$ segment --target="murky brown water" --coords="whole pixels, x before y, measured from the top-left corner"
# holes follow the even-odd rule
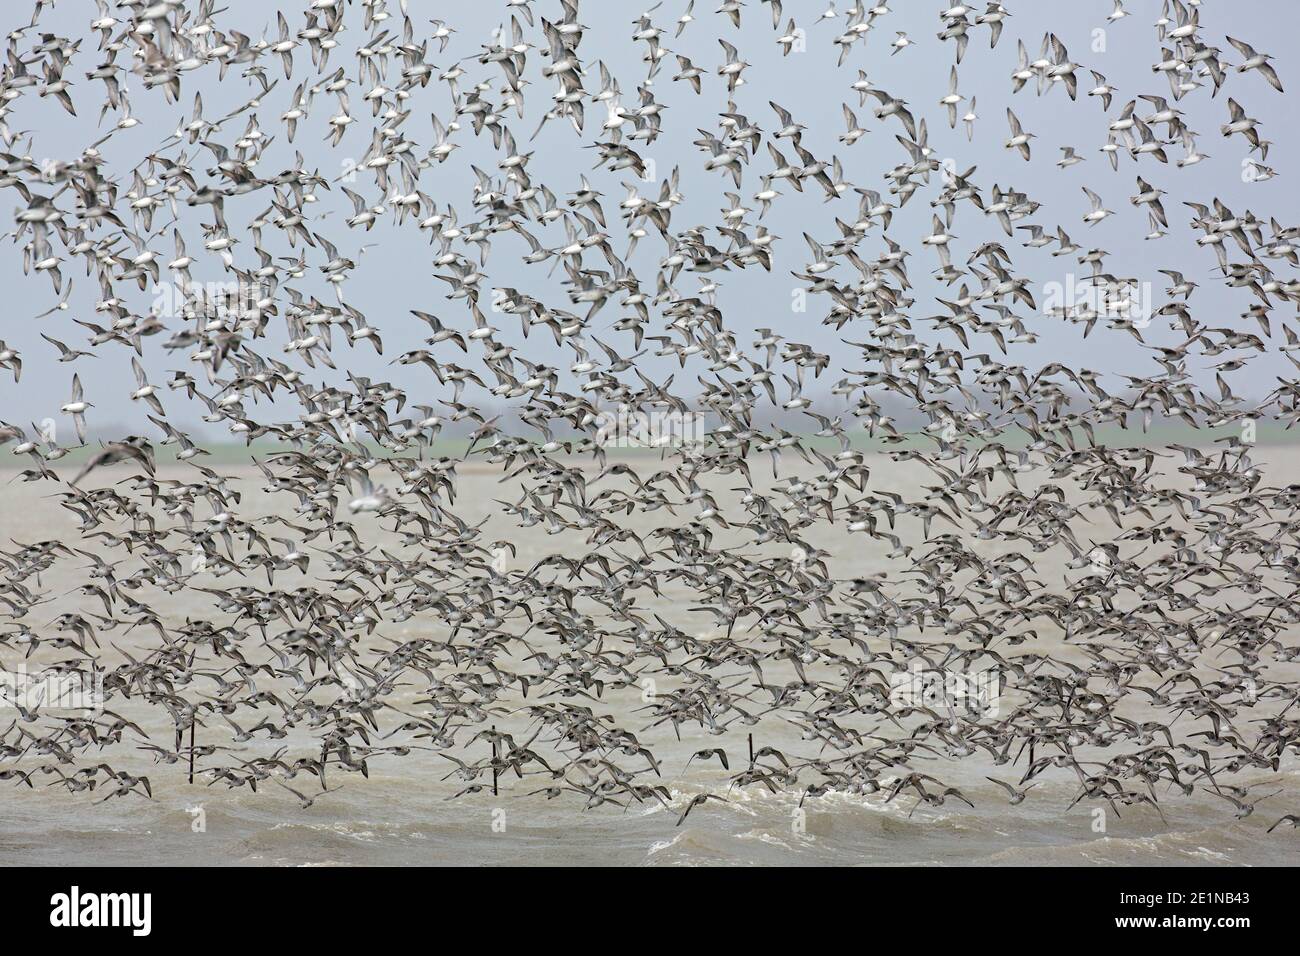
[[[97,804],[98,796],[74,795],[39,778],[37,791],[0,784],[0,862],[12,864],[477,864],[482,863],[643,864],[742,863],[771,864],[1294,864],[1296,840],[1289,827],[1265,835],[1267,824],[1300,808],[1300,776],[1290,756],[1278,773],[1242,773],[1235,782],[1267,781],[1285,791],[1239,822],[1223,800],[1199,791],[1189,797],[1160,794],[1165,821],[1150,807],[1128,807],[1099,834],[1087,800],[1066,811],[1078,788],[1072,773],[1055,771],[1017,808],[984,775],[1015,781],[1025,766],[995,768],[987,758],[918,760],[915,767],[959,786],[977,805],[973,810],[951,800],[942,808],[913,807],[914,800],[837,794],[807,800],[799,813],[799,793],[773,795],[760,787],[727,790],[727,774],[715,763],[685,766],[692,751],[721,745],[743,763],[747,732],[791,755],[813,756],[798,727],[778,717],[717,737],[685,730],[679,742],[667,725],[648,730],[641,687],[608,690],[594,706],[651,743],[675,798],[672,810],[653,804],[584,809],[577,794],[553,800],[523,795],[544,785],[539,779],[503,779],[500,797],[485,793],[447,801],[464,784],[446,777],[454,765],[430,751],[372,760],[370,780],[341,774],[330,782],[344,785],[304,811],[291,795],[268,783],[260,793],[187,783],[180,766],[155,766],[147,752],[119,746],[111,753],[113,767],[151,776],[155,800],[124,798]],[[457,513],[470,524],[489,516],[486,536],[513,539],[521,567],[562,548],[542,527],[518,529],[493,500],[514,500],[499,471],[465,466],[458,481]],[[76,518],[50,498],[52,484],[7,484],[0,507],[0,539],[27,542],[54,537],[76,542]],[[814,545],[828,553],[831,573],[839,578],[901,569],[876,541],[823,526]],[[33,610],[31,620],[41,624],[74,607],[102,613],[103,607],[66,592],[82,583],[73,561],[63,561],[41,583],[58,601]],[[693,598],[683,586],[672,586],[645,609],[694,634],[713,634],[712,618],[688,610]],[[909,492],[930,478],[916,465],[873,458],[872,488]],[[203,594],[148,595],[169,626],[213,613]],[[436,618],[420,616],[361,637],[366,649],[444,627]],[[167,715],[134,701],[109,705],[167,743],[171,733]],[[286,504],[262,494],[260,477],[244,473],[240,516],[267,514]],[[295,729],[286,739],[243,743],[243,759],[287,746],[289,757],[311,753],[308,735]],[[110,645],[130,651],[158,640],[153,630],[103,634],[106,662],[120,662]],[[1300,450],[1280,447],[1259,450],[1273,474],[1295,473]],[[364,514],[352,520],[364,540],[398,550],[395,539]],[[1064,589],[1059,554],[1035,555],[1038,579]],[[679,829],[676,816],[692,795],[707,790],[728,797],[695,810]],[[1017,649],[1069,657],[1073,652],[1040,626],[1038,644]],[[633,513],[632,528],[644,536],[672,515]],[[526,737],[530,726],[524,713],[500,714],[497,725]],[[230,733],[217,722],[201,730],[202,742],[230,744]],[[412,706],[418,689],[406,687],[396,694],[401,706]],[[314,556],[311,576],[328,576],[324,554]],[[772,473],[765,457],[753,467],[756,482]],[[41,648],[31,662],[57,659],[58,652]],[[126,477],[126,471],[102,472],[103,484]],[[168,466],[162,477],[186,476],[184,467]],[[293,587],[293,575],[277,575],[276,587]],[[659,462],[641,458],[634,466],[656,471]],[[983,554],[1007,551],[1005,544],[985,544]],[[3,649],[6,667],[18,660],[14,648]],[[535,631],[529,641],[544,650],[547,638]],[[1132,716],[1152,715],[1135,699]],[[216,589],[235,583],[232,577],[211,581]],[[296,786],[312,790],[311,778],[299,777]],[[248,583],[266,586],[260,571]],[[326,538],[311,543],[328,550]]]

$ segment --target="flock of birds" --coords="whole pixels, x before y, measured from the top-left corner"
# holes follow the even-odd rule
[[[10,31],[0,86],[0,187],[18,201],[12,238],[28,274],[58,301],[34,321],[50,349],[40,356],[0,343],[0,369],[12,374],[0,415],[13,420],[24,366],[72,373],[62,444],[28,418],[0,422],[0,441],[76,520],[80,540],[12,541],[0,551],[0,650],[5,667],[103,679],[103,710],[70,714],[28,702],[0,733],[0,781],[110,797],[152,798],[150,777],[112,766],[126,750],[211,786],[288,789],[306,806],[378,763],[431,751],[470,796],[504,784],[587,807],[661,805],[685,815],[749,787],[806,800],[834,791],[935,806],[971,800],[943,774],[960,759],[985,760],[1013,805],[1050,775],[1078,787],[1073,804],[1161,814],[1168,795],[1212,794],[1243,818],[1269,796],[1239,775],[1277,776],[1300,745],[1296,643],[1300,486],[1270,480],[1234,427],[1259,419],[1296,423],[1300,384],[1283,378],[1261,403],[1235,396],[1228,379],[1262,353],[1296,359],[1297,229],[1203,196],[1178,206],[1146,177],[1206,160],[1181,104],[1216,101],[1258,180],[1272,177],[1262,125],[1245,105],[1283,89],[1266,53],[1201,26],[1202,3],[1166,0],[1155,25],[1154,90],[1131,96],[1072,58],[1059,36],[1011,41],[1006,4],[953,4],[936,18],[948,87],[934,114],[968,139],[988,133],[962,88],[962,61],[1011,62],[1009,95],[1056,97],[1102,154],[1066,147],[1057,165],[1133,169],[1133,206],[1158,250],[1178,242],[1169,217],[1190,208],[1196,244],[1169,255],[1168,286],[1149,326],[1125,307],[1141,278],[1116,275],[1105,251],[1073,242],[1070,206],[939,162],[921,109],[872,80],[931,39],[876,40],[895,14],[883,3],[795,17],[778,0],[642,13],[628,28],[642,62],[597,60],[578,0],[504,0],[504,27],[480,44],[412,0],[303,0],[256,41],[211,0],[103,0],[84,37],[49,31],[54,0],[38,0],[29,24]],[[769,15],[778,50],[845,63],[842,110],[749,101],[741,20]],[[458,468],[493,468],[521,490],[497,516],[564,541],[532,563],[457,514]],[[377,224],[442,284],[408,312],[346,293]],[[1155,367],[1145,376],[1013,362],[1047,324],[1099,328]],[[998,716],[895,699],[890,676],[920,665],[941,672],[997,668],[1006,683]],[[769,317],[753,337],[728,326],[719,288],[747,271],[790,272],[817,316]],[[611,450],[600,431],[610,414],[706,416],[702,440],[665,445],[649,470]],[[147,435],[102,435],[78,370],[130,358],[122,389],[151,424]],[[1101,296],[1044,310],[1014,259],[1019,246],[1077,261]],[[238,470],[205,464],[204,440],[181,425],[190,410],[248,447],[273,513],[242,513]],[[57,110],[98,111],[101,135],[79,155],[38,163],[33,145]],[[665,732],[706,743],[693,757],[721,774],[718,787],[684,798],[649,740]],[[666,177],[646,157],[684,97],[717,117]],[[1155,417],[1230,434],[1195,446],[1107,445],[1097,430],[1148,427]],[[273,140],[366,150],[342,177],[304,159],[276,172],[261,158]],[[891,562],[889,573],[835,577],[820,541],[832,526]],[[837,232],[790,241],[762,225],[771,208],[832,207]],[[1197,314],[1187,256],[1248,304],[1240,317]],[[1035,135],[1007,108],[1007,175],[1035,157]],[[529,172],[536,152],[570,149],[582,165],[545,184]],[[77,566],[81,608],[61,611],[42,577]],[[453,195],[455,151],[470,143],[495,159]],[[248,88],[247,100],[221,117],[205,112],[201,85]],[[406,388],[347,370],[360,352],[413,376]],[[929,235],[900,235],[890,221],[908,202],[933,208]],[[611,696],[639,694],[648,678],[658,683],[630,727],[607,712]],[[774,720],[796,726],[802,747],[743,746]],[[898,465],[930,476],[906,493],[882,491],[872,479]],[[682,203],[716,190],[723,204],[712,222],[683,223]],[[131,109],[144,96],[180,114],[165,136]],[[828,112],[844,122],[842,157],[812,151]],[[166,279],[180,291],[171,311],[140,307],[146,289]],[[685,592],[696,631],[647,607]],[[947,293],[928,306],[912,286],[923,259]],[[384,359],[384,337],[427,327],[422,346]],[[834,355],[799,340],[819,320],[839,337]],[[1087,186],[1087,228],[1119,214]],[[91,308],[73,304],[80,267],[100,291]],[[168,610],[179,594],[208,608],[203,617]],[[1038,570],[1049,551],[1066,565],[1062,581]],[[1215,389],[1198,388],[1191,366],[1212,364]],[[1120,1],[1106,22],[1138,30]],[[219,294],[196,278],[216,274],[236,289]],[[340,192],[351,211],[319,213]],[[528,732],[496,730],[516,716]]]

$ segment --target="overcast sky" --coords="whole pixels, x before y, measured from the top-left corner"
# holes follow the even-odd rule
[[[994,184],[1025,191],[1043,205],[1033,220],[1051,231],[1060,223],[1078,244],[1108,250],[1108,271],[1153,282],[1156,308],[1166,300],[1160,268],[1176,268],[1202,284],[1190,303],[1208,325],[1257,330],[1239,317],[1253,300],[1216,280],[1214,251],[1196,247],[1184,201],[1223,202],[1287,224],[1297,221],[1295,184],[1284,175],[1267,182],[1245,182],[1246,141],[1219,135],[1231,95],[1259,120],[1272,146],[1268,164],[1284,172],[1297,140],[1290,104],[1256,73],[1233,77],[1217,99],[1204,89],[1176,104],[1211,160],[1179,170],[1180,145],[1169,148],[1170,164],[1122,157],[1117,174],[1098,150],[1125,101],[1144,92],[1169,97],[1167,79],[1151,70],[1160,53],[1153,23],[1161,12],[1159,0],[1128,0],[1130,17],[1107,27],[1112,0],[1011,3],[1012,19],[994,51],[986,27],[975,28],[960,70],[960,93],[978,100],[974,142],[948,127],[942,106],[954,47],[937,39],[939,3],[899,0],[839,69],[832,40],[846,21],[814,22],[827,2],[783,4],[808,35],[807,50],[781,57],[767,4],[748,3],[739,32],[706,1],[695,5],[696,22],[677,40],[670,29],[686,3],[673,0],[653,15],[669,32],[663,43],[707,69],[702,97],[672,78],[677,62],[669,57],[652,88],[667,108],[663,134],[653,145],[633,144],[654,166],[654,182],[636,184],[647,195],[678,165],[685,202],[673,212],[672,229],[716,224],[732,179],[703,169],[706,154],[692,144],[700,127],[714,132],[727,99],[717,36],[727,37],[751,64],[735,97],[737,109],[766,130],[777,129],[771,98],[808,126],[803,142],[820,159],[840,158],[849,183],[886,191],[885,171],[906,160],[897,119],[876,120],[849,87],[861,67],[875,85],[905,99],[927,122],[934,154],[963,170],[972,166],[986,200]],[[429,335],[407,310],[431,310],[462,330],[470,325],[462,302],[443,300],[450,286],[434,277],[427,237],[388,219],[369,233],[345,227],[352,208],[336,184],[314,207],[314,228],[358,262],[345,294],[384,334],[385,356],[335,340],[338,369],[396,381],[418,402],[451,397],[425,370],[390,367],[387,362]],[[782,197],[760,223],[779,235],[775,268],[714,273],[726,322],[747,347],[752,329],[766,326],[836,358],[820,385],[827,390],[841,368],[861,368],[861,359],[839,339],[863,340],[865,319],[839,333],[820,323],[832,302],[819,296],[802,315],[792,311],[793,270],[809,261],[801,232],[829,242],[839,236],[834,219],[856,220],[856,193],[828,205],[811,181],[802,196],[781,183]],[[47,275],[22,275],[22,248],[8,239],[0,270],[8,306],[0,337],[24,353],[22,384],[0,372],[0,418],[22,424],[55,415],[68,396],[73,367],[57,364],[40,331],[85,348],[88,334],[72,321],[106,322],[92,311],[100,292],[80,262],[64,264],[74,283],[68,311],[33,319],[57,301]],[[72,71],[76,119],[32,88],[9,106],[6,124],[35,137],[14,147],[38,160],[72,160],[97,137],[102,83],[83,78],[99,61],[89,4],[63,3],[43,13],[40,29],[85,37]],[[354,83],[351,109],[360,119],[336,149],[323,140],[336,100],[323,93],[290,145],[279,116],[298,81],[316,78],[305,49],[299,49],[293,80],[286,82],[278,57],[261,61],[277,84],[257,113],[262,131],[276,138],[256,170],[268,175],[292,165],[295,149],[332,181],[369,147],[369,109]],[[203,92],[205,117],[219,117],[248,98],[251,87],[235,67],[220,84],[214,67],[185,75],[180,103],[170,105],[131,76],[127,90],[139,127],[115,135],[103,148],[108,173],[129,189],[131,170],[189,115],[195,91]],[[592,169],[604,110],[592,103],[580,138],[566,122],[549,122],[533,143],[529,174],[565,199],[585,175],[601,190],[618,254],[627,248],[617,209],[632,175]],[[1033,367],[1055,359],[1108,374],[1154,375],[1160,369],[1130,335],[1099,327],[1084,341],[1081,327],[1020,308],[1038,346],[1013,348],[1011,361]],[[631,106],[645,77],[644,45],[631,39],[640,4],[588,1],[580,17],[589,28],[579,48],[588,91],[599,89],[598,59],[611,68]],[[1298,5],[1264,0],[1207,4],[1201,13],[1202,35],[1238,63],[1225,32],[1281,57],[1300,26]],[[1072,104],[1059,84],[1039,98],[1032,83],[1012,97],[1017,38],[1024,38],[1032,59],[1048,29],[1060,36],[1075,61],[1103,73],[1120,91],[1107,116],[1081,68],[1079,101]],[[919,192],[895,218],[887,234],[907,248],[916,303],[909,310],[917,336],[956,345],[922,320],[956,292],[929,278],[938,258],[918,241],[930,232],[932,190]],[[1001,240],[1041,304],[1048,284],[1088,272],[1071,258],[1024,248],[968,203],[960,205],[954,225],[954,260],[960,265],[982,241]],[[131,404],[130,350],[110,345],[77,364],[97,423],[144,429],[143,409]],[[504,3],[411,3],[418,27],[444,15],[457,32],[446,54],[431,42],[430,60],[442,70],[477,52],[508,19]],[[421,188],[471,221],[469,162],[497,173],[489,136],[476,139],[466,122],[451,162],[423,171]],[[484,287],[511,286],[566,309],[562,269],[523,267],[520,236],[494,238]],[[507,120],[522,148],[549,106],[554,84],[539,74],[544,61],[534,49],[528,56],[526,117]],[[405,133],[428,149],[432,114],[451,120],[451,94],[436,81],[413,94]],[[1138,173],[1169,194],[1170,236],[1150,243],[1146,211],[1129,203]],[[257,37],[276,33],[271,4],[226,0],[218,22]],[[244,224],[269,205],[264,191],[226,202],[240,264],[258,264]],[[1277,354],[1259,357],[1232,384],[1240,395],[1260,395],[1293,367]],[[161,335],[146,340],[144,365],[157,385],[194,363],[163,351]],[[664,245],[653,235],[642,242],[630,264],[651,294]],[[1031,163],[1004,149],[1009,104],[1035,138]],[[545,332],[532,334],[520,354],[567,368],[573,359]],[[623,314],[612,300],[593,322],[594,335],[630,352],[630,336],[608,329]],[[196,255],[211,211],[181,207],[181,228]],[[170,211],[156,214],[148,244],[165,262],[172,257]],[[1090,185],[1117,214],[1093,229],[1080,221],[1088,208],[1082,185]],[[746,206],[772,164],[765,147],[746,169],[741,196]],[[850,149],[840,143],[846,102],[870,132]],[[202,411],[170,393],[162,397],[174,422],[192,426]],[[484,78],[500,89],[501,69],[470,59],[460,88]],[[330,61],[356,76],[356,27]],[[192,270],[197,282],[230,280],[211,255]],[[333,293],[315,269],[296,286],[333,302]],[[1087,161],[1063,172],[1054,165],[1062,145],[1075,146]],[[285,326],[276,318],[263,354],[281,357]],[[29,3],[4,4],[9,30],[27,20]],[[267,249],[277,256],[291,254],[282,232],[266,230]],[[1285,57],[1275,64],[1286,88],[1300,87],[1300,77]],[[211,152],[185,144],[196,171],[213,166]],[[1158,319],[1146,336],[1154,343],[1181,340]],[[212,137],[229,145],[247,122],[242,115]],[[885,249],[875,230],[859,248],[868,261]],[[521,346],[518,321],[507,315],[500,339]],[[362,172],[350,187],[376,200],[374,178]],[[896,31],[905,31],[915,44],[892,57],[888,51]],[[538,17],[559,18],[560,3],[536,0]],[[538,234],[549,247],[564,243],[559,223]],[[648,374],[666,375],[676,364],[646,357]],[[693,394],[694,368],[673,385],[677,394]],[[150,288],[131,303],[142,314],[159,293]],[[282,3],[296,32],[304,4]],[[683,273],[676,288],[691,295],[698,280]],[[387,25],[400,37],[398,3]]]

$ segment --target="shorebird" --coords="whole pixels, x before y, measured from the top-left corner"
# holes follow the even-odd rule
[[[80,445],[85,444],[86,424],[84,414],[86,410],[94,406],[84,400],[84,394],[79,375],[74,373],[71,390],[71,400],[60,408],[62,412],[72,417]]]
[[[48,506],[67,523],[0,536],[0,652],[46,679],[102,678],[102,700],[69,714],[38,694],[18,699],[0,739],[0,782],[97,801],[154,799],[141,765],[260,798],[287,789],[303,807],[428,750],[446,759],[445,799],[540,798],[598,813],[675,804],[662,775],[665,747],[727,778],[686,799],[676,822],[736,789],[914,802],[906,812],[968,804],[956,766],[985,759],[1008,803],[1121,811],[1188,800],[1228,821],[1278,793],[1299,738],[1294,675],[1300,493],[1255,430],[1287,435],[1300,419],[1299,229],[1270,181],[1287,177],[1285,150],[1265,135],[1283,107],[1249,73],[1282,90],[1273,58],[1199,20],[1201,4],[1171,1],[1150,37],[1125,42],[1127,99],[1098,71],[1078,104],[1078,64],[1055,32],[1027,36],[1005,3],[945,3],[934,33],[890,29],[886,3],[844,5],[797,19],[771,0],[772,33],[729,0],[710,19],[654,5],[629,22],[592,3],[505,0],[497,30],[417,16],[414,3],[308,1],[265,23],[207,0],[98,4],[94,20],[58,20],[45,2],[13,33],[0,85],[0,185],[13,199],[9,248],[19,313],[0,345],[0,432],[16,493],[0,514],[40,528]],[[1001,71],[1009,135],[980,142],[966,69]],[[1098,195],[1106,166],[1135,165],[1130,201],[1112,212]],[[83,369],[99,402],[84,463],[56,431],[66,415],[87,443]],[[1042,108],[1071,133],[1058,157],[1031,156]],[[1076,185],[1089,197],[1087,246],[1064,231]],[[1202,153],[1206,125],[1247,144],[1245,157]],[[60,365],[78,362],[67,404],[48,400]],[[928,93],[896,54],[934,61]],[[971,33],[988,27],[991,50],[964,61]],[[848,62],[865,46],[876,53],[876,80]],[[737,733],[754,736],[732,771]]]

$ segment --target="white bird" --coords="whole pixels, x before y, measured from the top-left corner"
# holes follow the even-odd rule
[[[1109,216],[1113,214],[1110,210],[1103,208],[1102,199],[1086,186],[1081,188],[1088,197],[1090,204],[1090,210],[1083,218],[1084,222],[1090,225],[1094,225]]]

